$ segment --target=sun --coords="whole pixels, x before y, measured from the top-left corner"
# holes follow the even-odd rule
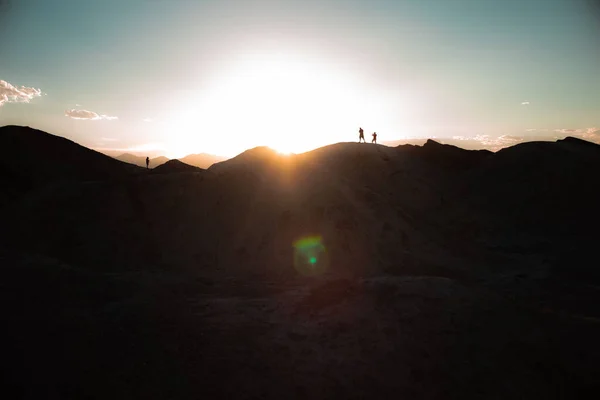
[[[273,149],[280,155],[285,156],[289,156],[293,154],[295,154],[291,151],[281,150],[274,148]]]
[[[362,93],[356,80],[352,80],[344,71],[315,60],[278,54],[255,55],[240,60],[211,79],[201,91],[182,101],[185,105],[175,114],[169,130],[169,141],[173,148],[171,154],[202,152],[228,156],[233,156],[255,146],[267,146],[283,154],[300,153],[328,144],[348,139],[356,129],[357,120],[376,119],[374,101]]]

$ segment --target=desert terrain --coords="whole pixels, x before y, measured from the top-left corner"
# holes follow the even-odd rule
[[[26,127],[0,127],[0,267],[0,291],[3,385],[10,398],[113,399],[281,398],[552,399],[592,397],[600,388],[598,369],[600,358],[600,275],[597,258],[600,193],[600,146],[578,139],[524,143],[495,152],[467,150],[429,140],[423,146],[338,143],[303,154],[285,156],[261,146],[203,169],[173,160],[149,170],[105,156],[62,138]]]

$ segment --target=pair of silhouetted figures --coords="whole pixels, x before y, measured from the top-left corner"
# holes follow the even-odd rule
[[[359,142],[360,144],[361,140],[365,143],[366,143],[366,141],[364,137],[364,132],[362,128],[363,127],[359,128]],[[377,143],[377,134],[375,131],[372,135],[372,139],[373,138],[371,143]]]

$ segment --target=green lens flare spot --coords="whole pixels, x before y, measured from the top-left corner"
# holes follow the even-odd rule
[[[322,242],[322,237],[317,235],[300,238],[293,243],[294,251],[294,266],[297,271],[303,275],[308,276],[315,276],[323,274],[328,267],[329,262],[326,249]]]
[[[321,236],[309,236],[311,237],[307,237],[297,240],[293,245],[296,249],[305,250],[316,247],[322,246],[321,241],[322,240]]]

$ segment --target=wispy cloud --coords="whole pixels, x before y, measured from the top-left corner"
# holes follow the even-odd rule
[[[580,129],[573,133],[571,133],[571,136],[574,136],[600,144],[600,128],[592,127],[590,128]]]
[[[523,141],[523,138],[516,136],[504,135],[497,137],[492,136],[488,135],[480,134],[481,135],[469,136],[454,136],[451,138],[455,140],[466,141],[476,141],[481,143],[487,146],[510,145]]]
[[[569,129],[563,128],[561,129],[555,129],[554,131],[558,133],[565,134],[580,133],[584,131],[577,129]]]
[[[102,137],[101,140],[105,142],[118,142],[119,140],[120,139],[107,137]]]
[[[153,122],[153,119],[149,118],[145,118],[141,121],[149,123]]]
[[[72,109],[65,111],[65,116],[78,120],[99,120],[103,119],[108,120],[115,120],[119,118],[115,116],[100,115],[93,111],[83,110]]]
[[[520,104],[522,105],[530,105],[530,102],[529,101],[525,101]]]
[[[31,87],[27,87],[23,86],[17,87],[3,80],[0,80],[0,107],[4,104],[9,102],[22,103],[27,103],[31,100],[36,97],[40,97],[42,94],[41,90]]]
[[[555,132],[568,135],[572,134],[577,135],[587,135],[600,134],[600,128],[594,127],[589,128],[567,129],[564,128],[560,129],[556,129]]]
[[[483,148],[492,151],[497,151],[503,148],[511,146],[530,140],[523,137],[510,135],[494,136],[482,134],[472,136],[453,136],[452,140],[460,142],[456,143],[445,141],[449,144],[454,144],[464,148],[470,148],[479,149]]]

